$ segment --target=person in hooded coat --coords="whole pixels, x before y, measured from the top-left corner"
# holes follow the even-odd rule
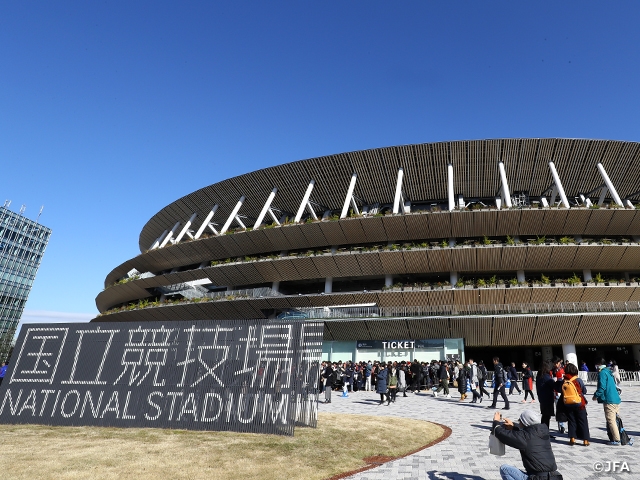
[[[383,362],[378,366],[379,370],[376,377],[377,382],[376,383],[376,392],[380,394],[380,401],[379,405],[384,404],[385,398],[389,399],[389,396],[387,392],[387,385],[388,371]]]

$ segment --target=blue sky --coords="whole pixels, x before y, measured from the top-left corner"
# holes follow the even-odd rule
[[[137,253],[138,235],[145,222],[165,205],[197,189],[220,180],[266,166],[338,152],[400,144],[448,140],[508,137],[579,137],[639,140],[640,3],[634,2],[348,2],[3,2],[0,7],[0,191],[16,210],[27,204],[26,216],[35,218],[41,205],[45,206],[41,221],[54,231],[27,306],[29,318],[90,318],[96,311],[94,300],[109,270]]]

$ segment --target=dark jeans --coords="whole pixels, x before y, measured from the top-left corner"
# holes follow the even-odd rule
[[[568,420],[568,436],[571,438],[590,441],[590,438],[587,415],[586,409],[580,409],[580,405],[565,405],[565,410]]]
[[[491,397],[489,392],[486,390],[484,385],[485,381],[486,380],[480,380],[479,383],[480,394],[482,395],[486,395],[490,398]]]
[[[541,418],[541,423],[545,424],[548,428],[550,425],[550,421],[551,415],[542,415]]]
[[[497,403],[498,392],[501,395],[505,403],[505,408],[509,408],[509,401],[506,394],[504,385],[500,386],[500,387],[496,386],[494,389],[492,406],[495,407]]]
[[[514,387],[518,392],[520,395],[521,391],[517,383],[517,380],[512,380],[511,383],[509,393],[510,395],[513,393]]]
[[[526,401],[529,395],[531,396],[532,400],[536,400],[535,399],[533,392],[530,390],[525,390],[525,394],[524,399]]]
[[[387,400],[389,397],[388,393],[380,393],[380,404],[384,403],[385,399],[386,396]]]

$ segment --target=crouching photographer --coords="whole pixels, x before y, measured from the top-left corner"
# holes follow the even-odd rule
[[[502,416],[498,411],[494,414],[492,431],[496,438],[506,445],[519,450],[525,471],[506,464],[500,467],[500,473],[503,480],[562,480],[562,475],[558,472],[550,441],[549,428],[542,423],[540,414],[530,410],[526,410],[520,415],[518,426],[514,425],[512,421],[506,418],[502,421]]]

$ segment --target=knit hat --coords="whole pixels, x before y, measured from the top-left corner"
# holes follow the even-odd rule
[[[519,420],[525,428],[532,425],[541,423],[541,415],[531,410],[526,410],[520,415]]]

